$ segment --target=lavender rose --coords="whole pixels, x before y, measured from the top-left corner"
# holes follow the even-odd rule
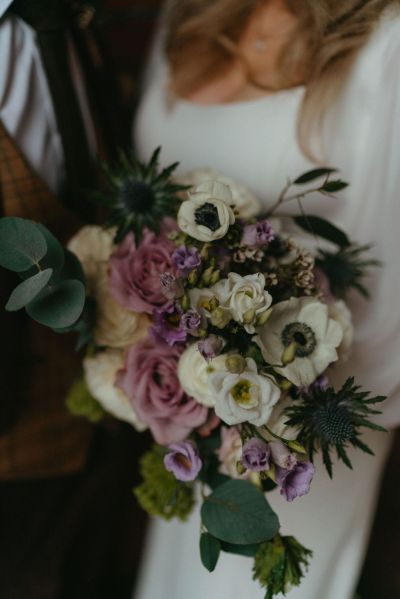
[[[124,368],[118,374],[116,383],[127,395],[139,419],[150,428],[154,438],[159,444],[166,445],[184,440],[190,434],[193,429],[202,425],[206,422],[208,415],[208,409],[187,396],[180,385],[177,375],[177,365],[181,350],[157,343],[151,337],[141,341],[129,349],[126,355]]]
[[[269,469],[270,450],[268,444],[257,438],[251,438],[244,444],[242,452],[241,463],[247,469],[254,472],[261,472]]]
[[[269,243],[274,239],[275,235],[273,228],[268,220],[264,220],[257,223],[245,226],[243,232],[242,241],[242,245],[254,248],[265,246]]]
[[[177,480],[183,481],[183,482],[195,480],[202,467],[202,463],[196,445],[191,441],[182,441],[184,442],[170,444],[168,448],[172,451],[164,457],[164,462],[165,468],[175,476]]]
[[[281,489],[281,493],[289,503],[298,497],[305,495],[309,492],[311,483],[315,473],[315,466],[310,462],[302,462],[300,460],[292,470],[287,470],[277,467],[276,470],[276,480]]]
[[[175,246],[163,235],[156,236],[153,232],[145,230],[141,242],[137,248],[133,234],[127,235],[110,259],[109,284],[111,294],[121,305],[132,311],[152,313],[154,309],[163,305],[166,301],[159,276],[166,272],[175,273],[175,268],[170,257]]]

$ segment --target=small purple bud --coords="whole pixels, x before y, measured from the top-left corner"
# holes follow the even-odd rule
[[[271,454],[271,458],[274,463],[279,467],[287,470],[291,470],[296,466],[297,460],[295,454],[291,453],[285,444],[279,440],[273,441],[269,443]]]
[[[186,482],[195,480],[202,467],[202,462],[199,456],[198,450],[195,444],[191,441],[187,440],[182,442],[174,443],[168,446],[169,452],[164,458],[164,462],[165,468],[175,476],[177,480]]]
[[[271,242],[274,239],[275,235],[273,228],[268,220],[264,220],[254,224],[244,226],[243,234],[241,242],[242,245],[254,248],[264,246]]]
[[[244,444],[242,451],[241,463],[247,470],[258,472],[264,471],[269,469],[270,450],[268,444],[257,438],[252,438]]]
[[[201,354],[206,360],[214,358],[219,355],[222,350],[224,346],[224,340],[216,335],[212,334],[205,338],[201,339],[198,343],[198,348]]]
[[[198,267],[201,263],[201,256],[196,247],[191,247],[181,246],[174,251],[172,255],[172,261],[179,271],[180,275],[185,277],[193,270]]]
[[[160,274],[161,289],[162,293],[167,299],[172,300],[176,298],[179,298],[183,295],[184,291],[182,282],[177,279],[174,275],[168,272]]]
[[[276,480],[281,489],[281,493],[285,498],[289,502],[308,493],[310,489],[311,482],[315,473],[315,466],[310,462],[297,462],[296,466],[291,470],[287,470],[277,467],[276,470]]]

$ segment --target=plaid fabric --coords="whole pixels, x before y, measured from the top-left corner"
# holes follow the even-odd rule
[[[23,478],[47,477],[76,472],[84,466],[92,431],[89,425],[69,415],[62,401],[79,369],[80,358],[74,353],[73,340],[52,332],[20,315],[14,322],[15,315],[7,314],[1,306],[0,315],[0,330],[7,333],[2,335],[0,366],[2,409],[0,413],[7,414],[7,401],[19,413],[14,426],[0,435],[0,479],[5,480]],[[0,203],[3,214],[29,218],[42,222],[63,240],[78,226],[74,219],[29,166],[0,121]],[[2,271],[0,283],[3,307],[6,295],[10,292],[8,275]]]

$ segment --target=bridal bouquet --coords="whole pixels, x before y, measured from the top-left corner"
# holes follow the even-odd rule
[[[147,166],[123,156],[116,170],[107,169],[110,193],[95,198],[110,210],[106,226],[83,226],[64,251],[45,228],[19,219],[0,219],[0,264],[20,273],[24,280],[11,295],[7,309],[25,308],[31,317],[59,331],[79,331],[80,346],[86,346],[82,380],[75,383],[66,402],[72,411],[98,421],[106,412],[133,425],[139,431],[150,429],[155,446],[141,458],[142,483],[134,491],[139,502],[149,514],[185,520],[201,496],[200,558],[207,570],[215,569],[221,550],[254,558],[254,576],[266,589],[266,599],[299,584],[312,554],[293,537],[280,535],[279,517],[268,504],[267,493],[277,488],[283,500],[291,502],[308,493],[315,473],[313,458],[318,451],[331,477],[334,456],[351,467],[347,451],[352,446],[370,453],[361,436],[364,428],[381,429],[370,420],[381,397],[371,397],[350,378],[338,389],[329,380],[350,353],[353,328],[344,298],[351,287],[365,293],[361,280],[371,262],[361,256],[366,248],[351,243],[346,234],[324,219],[301,212],[297,217],[279,214],[281,205],[296,198],[300,202],[310,191],[331,195],[347,185],[333,178],[333,169],[315,169],[290,182],[270,210],[263,213],[258,200],[241,185],[207,169],[173,179],[175,164],[159,173],[157,150]]]

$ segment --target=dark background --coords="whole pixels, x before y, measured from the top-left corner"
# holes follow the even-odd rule
[[[400,599],[400,483],[399,479],[400,469],[400,435],[398,433],[384,477],[382,490],[370,543],[359,586],[359,599]],[[107,0],[105,4],[104,25],[115,63],[120,75],[121,86],[124,94],[126,127],[131,127],[131,119],[140,89],[140,75],[145,62],[159,8],[162,3],[158,0]]]

